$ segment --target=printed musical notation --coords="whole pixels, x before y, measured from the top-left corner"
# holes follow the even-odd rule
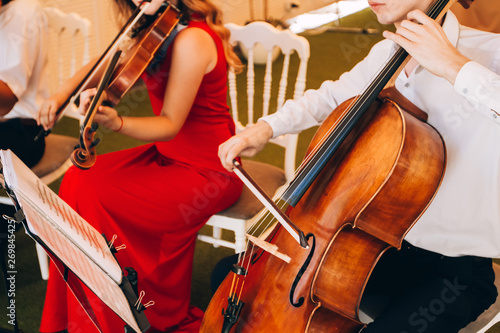
[[[133,329],[137,332],[142,331],[137,322],[128,300],[121,287],[123,276],[122,270],[112,253],[103,236],[60,198],[46,185],[10,151],[0,150],[0,158],[5,184],[13,193],[25,216],[27,231],[30,236],[39,238],[50,251],[76,275],[80,280]]]

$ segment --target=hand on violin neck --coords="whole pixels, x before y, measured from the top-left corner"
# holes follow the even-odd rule
[[[116,110],[110,107],[103,104],[97,106],[97,110],[94,113],[93,117],[92,122],[102,125],[114,131],[120,131],[123,126],[123,119],[118,115]],[[97,89],[94,88],[83,91],[80,96],[80,100],[79,113],[85,116],[89,110],[93,99],[97,93]]]
[[[420,10],[415,10],[408,13],[407,19],[402,21],[398,26],[395,33],[387,31],[383,32],[384,37],[393,41],[402,47],[422,66],[435,75],[445,78],[453,85],[460,69],[470,60],[464,56],[451,44],[440,25]]]
[[[80,94],[80,102],[78,111],[81,115],[85,115],[86,114],[88,110],[93,97],[94,97],[97,91],[96,87],[91,89],[88,89],[84,91]]]
[[[273,131],[270,125],[264,121],[258,121],[257,123],[241,132],[220,145],[218,155],[224,168],[231,172],[234,167],[233,160],[238,156],[243,156],[252,157],[262,150],[267,143],[273,136]]]

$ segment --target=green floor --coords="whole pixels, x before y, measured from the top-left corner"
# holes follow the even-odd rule
[[[311,46],[311,56],[308,69],[307,88],[318,88],[325,79],[336,79],[342,73],[347,70],[364,57],[372,45],[382,37],[378,35],[372,36],[344,33],[327,32],[323,34],[314,36],[307,36]],[[46,284],[40,277],[33,241],[21,231],[16,234],[16,270],[15,296],[17,316],[20,328],[27,333],[37,332],[40,321]],[[205,243],[198,242],[195,255],[192,286],[192,304],[204,309],[210,300],[209,275],[216,263],[222,258],[231,254],[231,250],[220,248],[216,249]],[[142,116],[151,114],[144,89],[137,89],[127,96],[118,107],[121,114],[128,115]],[[141,143],[115,133],[100,130],[99,135],[102,141],[97,148],[99,154],[134,146]],[[380,28],[374,16],[368,10],[356,15],[343,19],[341,23],[344,26],[355,26],[365,28]],[[78,125],[70,120],[63,120],[55,129],[56,133],[78,136]],[[298,164],[303,157],[309,142],[315,130],[311,129],[301,134],[297,158]],[[6,304],[6,297],[2,291],[0,301],[0,316],[0,328],[12,329],[6,319],[7,309],[1,304]],[[256,159],[279,165],[275,157],[277,152],[271,149],[265,149]],[[500,326],[487,332],[500,333]],[[57,191],[58,182],[50,186]],[[262,70],[258,69],[256,75],[262,75]],[[207,227],[201,232],[210,232]]]

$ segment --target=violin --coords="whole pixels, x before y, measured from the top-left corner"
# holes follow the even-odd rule
[[[111,53],[113,56],[97,88],[97,94],[92,101],[81,126],[80,135],[80,142],[70,157],[74,165],[81,169],[88,169],[94,165],[96,160],[95,146],[99,143],[99,139],[93,139],[98,125],[92,121],[99,106],[104,103],[109,106],[115,106],[138,80],[142,74],[147,68],[180,20],[180,11],[168,2],[158,10],[152,23],[138,30],[135,26],[148,4],[141,11],[138,7],[134,14],[121,31],[119,35],[91,71],[95,72],[100,65],[108,59]],[[125,37],[133,29],[134,37],[124,50],[117,49]],[[86,80],[93,75],[89,73]]]
[[[400,47],[362,93],[340,104],[320,126],[309,147],[304,160],[293,179],[277,202],[307,243],[304,247],[280,220],[267,230],[265,236],[248,238],[252,241],[214,295],[205,313],[200,332],[328,332],[351,333],[359,332],[364,326],[359,317],[359,308],[365,287],[375,266],[383,254],[390,248],[400,249],[404,237],[433,199],[444,175],[446,162],[445,145],[439,133],[425,121],[427,115],[397,93],[393,86],[395,79],[408,60],[408,53]],[[454,1],[436,0],[426,12],[433,19],[441,19]],[[273,223],[277,220],[264,215],[254,226]]]

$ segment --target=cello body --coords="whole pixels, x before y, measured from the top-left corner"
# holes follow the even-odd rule
[[[309,249],[301,249],[281,227],[277,225],[265,241],[276,245],[280,251],[292,257],[291,263],[287,263],[260,249],[246,252],[245,257],[250,263],[239,297],[244,303],[236,323],[226,332],[339,332],[344,333],[359,332],[363,327],[358,314],[363,291],[376,264],[385,251],[391,247],[400,248],[403,238],[432,200],[444,174],[446,155],[443,140],[437,131],[424,121],[402,109],[390,99],[376,99],[295,206],[287,211],[287,215],[308,237]],[[230,278],[226,278],[210,302],[202,323],[201,332],[220,332],[223,326],[221,312],[227,307],[229,291],[232,287]],[[355,98],[341,104],[321,125],[309,148],[308,155],[326,133],[339,124]]]

